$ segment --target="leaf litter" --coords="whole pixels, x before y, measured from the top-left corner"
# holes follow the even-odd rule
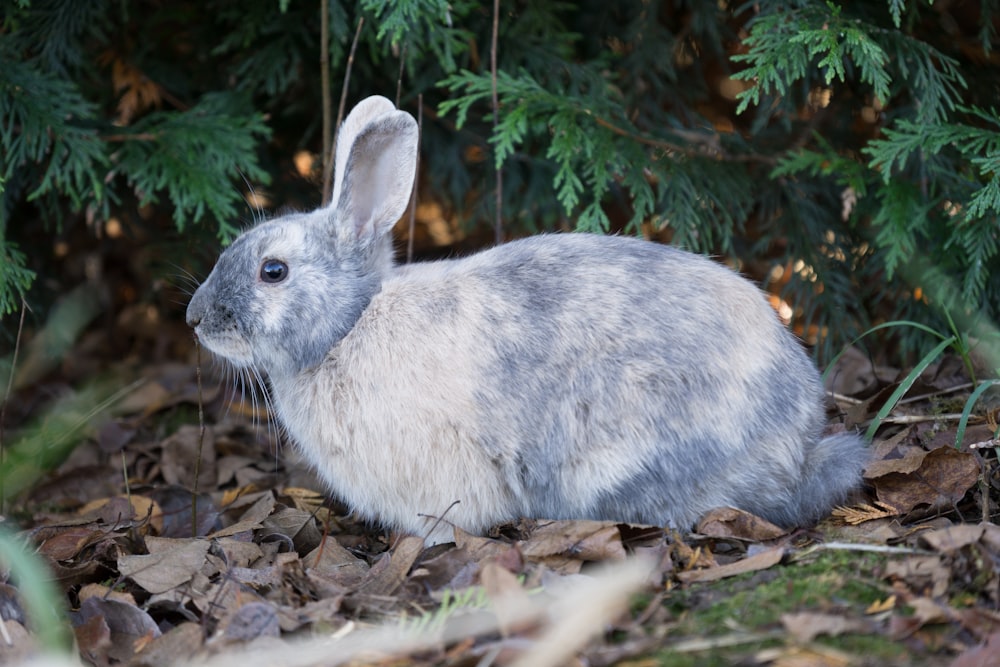
[[[998,499],[995,449],[954,448],[955,423],[930,420],[884,426],[874,444],[876,457],[866,471],[867,491],[813,530],[786,531],[739,509],[721,508],[707,513],[691,533],[607,522],[525,519],[480,537],[455,530],[455,544],[427,548],[420,537],[387,533],[363,523],[325,495],[322,487],[253,406],[243,409],[230,392],[213,389],[202,394],[210,418],[201,432],[194,365],[165,363],[141,369],[146,381],[91,429],[59,466],[20,495],[13,509],[23,538],[47,564],[63,593],[80,658],[93,665],[258,664],[425,664],[429,665],[658,664],[668,655],[774,665],[900,664],[949,662],[956,667],[995,664],[1000,640],[1000,528],[991,522]],[[799,571],[821,554],[841,549],[849,556],[821,594],[778,611],[759,624],[745,621],[750,608],[726,610],[722,619],[700,620],[741,596],[778,585],[794,590]],[[18,662],[38,651],[15,581],[0,582],[0,661]],[[880,406],[867,398],[881,394],[893,375],[880,368],[880,376],[838,379],[857,390],[848,419],[864,421]],[[848,638],[892,641],[901,654],[872,657]],[[964,443],[990,442],[994,435],[983,417],[966,432]],[[842,592],[854,578],[875,592],[862,602]],[[931,399],[905,406],[918,414],[941,409]],[[932,394],[939,379],[931,368],[919,388]],[[864,573],[849,564],[873,554],[879,558]]]

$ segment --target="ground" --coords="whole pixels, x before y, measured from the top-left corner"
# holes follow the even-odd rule
[[[260,403],[242,399],[211,361],[199,358],[181,322],[155,320],[141,311],[122,314],[110,338],[106,329],[86,330],[55,363],[31,345],[44,331],[23,339],[18,372],[4,403],[4,541],[6,584],[0,584],[0,660],[16,663],[62,642],[90,664],[256,664],[599,665],[1000,665],[1000,528],[992,523],[998,498],[995,420],[988,409],[977,404],[966,427],[959,417],[972,390],[960,362],[945,356],[927,369],[877,430],[864,493],[814,527],[785,531],[737,510],[721,509],[704,517],[692,533],[610,523],[525,520],[482,537],[456,533],[456,544],[425,548],[420,538],[389,533],[359,522],[331,498],[285,443]],[[905,372],[866,365],[864,355],[846,355],[831,377],[833,428],[866,427]],[[15,545],[22,544],[51,572],[48,605],[63,608],[57,621],[41,622],[31,594],[47,586],[16,563]]]

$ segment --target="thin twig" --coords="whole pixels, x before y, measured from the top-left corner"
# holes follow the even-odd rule
[[[9,373],[8,381],[0,407],[0,515],[6,511],[5,477],[4,464],[6,460],[6,455],[4,433],[4,426],[6,422],[6,409],[13,386],[13,382],[16,369],[20,343],[22,336],[26,312],[28,307],[23,297],[21,311]]]
[[[332,102],[329,67],[330,63],[329,44],[329,0],[321,0],[321,36],[320,55],[321,77],[322,125],[322,181],[323,185],[322,198],[323,205],[328,204],[332,195],[329,184],[332,172],[332,151],[330,147],[332,139]]]
[[[492,106],[493,108],[493,130],[495,135],[499,122],[499,111],[497,77],[497,54],[499,15],[500,0],[494,0],[493,7],[493,18],[491,48]],[[502,172],[501,165],[496,164],[495,215],[495,242],[498,246],[503,240],[502,217]]]
[[[345,110],[350,78],[360,34],[364,23],[364,16],[359,19],[347,61],[344,79],[335,127],[335,132],[339,133]],[[332,193],[333,161],[336,139],[324,148],[324,168],[323,197],[324,205],[329,203]]]
[[[925,393],[919,395],[909,396],[899,401],[899,405],[916,402],[926,399],[965,390],[974,388],[974,384],[970,382],[942,389],[937,390]]]
[[[395,101],[395,105],[397,109],[400,107],[401,98],[402,80],[404,72],[405,56],[408,41],[404,41],[401,48],[400,55],[400,63],[397,81],[397,87]]]
[[[422,135],[422,123],[423,115],[422,92],[418,96],[418,110],[417,114],[418,132],[418,149],[416,155],[416,161],[414,181],[410,205],[408,225],[408,233],[406,257],[406,262],[411,263],[413,258],[414,246],[415,224],[415,214],[419,190],[418,185],[420,170],[420,153],[419,148]]]
[[[201,344],[196,340],[196,373],[199,431],[199,435],[196,460],[195,464],[194,485],[192,492],[192,538],[197,538],[198,494],[199,479],[206,428],[204,417],[202,376],[201,369]]]
[[[962,418],[962,414],[958,413],[953,413],[949,414],[929,415],[903,415],[885,418],[882,423],[893,424],[910,424],[943,421],[958,421]]]
[[[100,138],[103,141],[120,143],[130,141],[156,141],[160,139],[162,135],[159,133],[150,133],[125,134],[121,134],[101,135]]]

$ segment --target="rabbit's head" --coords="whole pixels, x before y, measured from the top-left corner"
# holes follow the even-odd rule
[[[330,206],[307,214],[293,214],[263,223],[242,234],[221,256],[212,272],[195,293],[187,309],[187,320],[206,347],[239,367],[256,367],[273,376],[298,372],[319,364],[334,345],[349,332],[392,266],[391,230],[409,202],[415,171],[418,132],[414,119],[383,97],[369,97],[357,105],[340,128],[336,151],[336,176]]]

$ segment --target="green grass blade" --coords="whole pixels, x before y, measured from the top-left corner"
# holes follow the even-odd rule
[[[871,442],[875,433],[881,424],[902,397],[910,388],[923,371],[936,359],[942,354],[944,350],[956,341],[955,336],[950,336],[939,343],[934,349],[921,359],[919,363],[911,370],[875,416],[866,432],[865,437],[867,441]]]
[[[825,384],[828,375],[834,367],[836,363],[843,354],[856,343],[871,334],[880,330],[903,326],[909,326],[930,334],[938,339],[945,340],[946,336],[930,327],[915,321],[905,320],[896,320],[883,323],[869,329],[854,339],[837,354],[831,359],[822,375],[822,380]],[[949,341],[955,342],[954,336]]]
[[[964,437],[968,422],[972,411],[978,399],[989,387],[1000,385],[1000,380],[987,380],[978,385],[969,397],[966,402],[957,428],[955,444],[956,449],[960,447]]]
[[[63,598],[54,585],[52,578],[38,557],[28,552],[25,548],[24,542],[5,530],[0,529],[0,563],[9,568],[17,584],[19,595],[25,606],[29,628],[36,634],[38,645],[47,652],[71,654],[72,649],[72,641],[67,619],[62,615],[63,605]]]

